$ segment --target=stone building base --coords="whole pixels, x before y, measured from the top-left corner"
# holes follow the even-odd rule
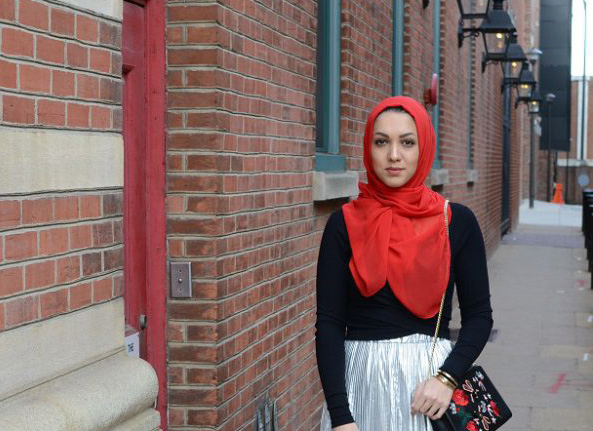
[[[69,314],[0,333],[0,430],[5,431],[158,431],[160,424],[160,414],[153,408],[158,390],[158,384],[155,372],[147,362],[127,355],[124,349],[123,302],[121,298]]]

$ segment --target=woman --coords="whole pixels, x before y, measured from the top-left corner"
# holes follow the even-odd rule
[[[364,163],[369,184],[359,183],[360,195],[329,216],[322,238],[317,266],[317,303],[316,344],[318,367],[326,400],[322,416],[321,431],[422,431],[431,429],[428,418],[439,419],[448,407],[455,385],[478,356],[486,343],[492,326],[492,317],[484,243],[478,223],[472,211],[460,204],[450,204],[445,215],[445,199],[423,184],[434,162],[435,134],[429,117],[423,106],[409,97],[391,97],[377,105],[368,118],[364,139]],[[457,288],[462,320],[462,327],[456,344],[452,348],[448,330],[454,284]],[[446,298],[430,376],[429,359],[432,339],[443,294]]]

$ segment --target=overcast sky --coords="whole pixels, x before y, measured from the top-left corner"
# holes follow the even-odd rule
[[[584,52],[583,48],[584,32],[584,11],[583,0],[573,0],[572,36],[572,56],[571,75],[583,76],[583,62]],[[586,75],[590,77],[593,73],[593,0],[587,0],[587,56]]]

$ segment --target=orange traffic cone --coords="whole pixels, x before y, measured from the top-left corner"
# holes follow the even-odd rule
[[[557,183],[556,186],[553,198],[550,203],[564,204],[563,198],[562,196],[563,184],[561,183]]]

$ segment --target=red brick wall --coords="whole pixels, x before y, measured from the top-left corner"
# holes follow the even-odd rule
[[[348,199],[312,203],[311,190],[314,158],[316,10],[315,1],[224,1],[214,4],[169,1],[167,13],[168,78],[167,187],[168,252],[171,260],[192,262],[194,292],[192,299],[169,299],[169,429],[210,427],[219,430],[251,430],[257,405],[266,395],[277,402],[281,430],[310,430],[316,428],[323,399],[314,359],[315,273],[319,241],[328,215]],[[474,43],[474,66],[468,71],[469,41],[457,49],[457,9],[454,1],[446,0],[441,7],[440,119],[441,159],[450,176],[450,183],[438,190],[448,197],[473,208],[482,226],[489,253],[495,251],[500,239],[502,187],[502,74],[499,65],[491,65],[481,74],[482,41]],[[368,112],[379,100],[391,94],[392,1],[386,0],[372,3],[342,0],[341,73],[341,153],[346,156],[348,169],[362,172],[362,137]],[[421,100],[433,73],[433,1],[426,10],[416,2],[405,2],[404,93]],[[516,225],[524,128],[513,127],[511,171],[512,226]],[[472,159],[479,178],[474,184],[467,184],[468,75],[473,75]],[[513,125],[521,120],[513,113]]]
[[[579,114],[579,106],[581,93],[579,87],[581,77],[576,77],[576,80],[571,81],[571,114],[570,137],[571,146],[570,159],[576,159],[577,155],[577,148],[579,144],[580,135],[577,129],[578,122],[580,121]],[[575,204],[580,204],[582,199],[581,188],[578,184],[577,180],[581,174],[585,174],[592,178],[590,174],[592,168],[584,167],[570,167],[568,174],[568,185],[566,203]],[[588,128],[586,141],[587,147],[586,153],[588,161],[593,158],[593,127],[591,127],[593,116],[593,88],[592,81],[589,79],[588,120]],[[561,181],[566,183],[566,172],[564,166],[559,169]],[[566,156],[565,153],[561,153],[559,159],[563,160]],[[592,187],[590,183],[587,187]]]
[[[369,113],[378,102],[391,95],[392,57],[393,13],[391,0],[382,0],[369,4],[351,0],[343,0],[342,5],[341,62],[341,128],[340,151],[347,159],[347,169],[361,171],[361,181],[367,182],[363,164],[362,144],[365,124]]]
[[[428,8],[424,9],[421,1],[405,1],[404,7],[404,94],[420,101],[423,100],[424,89],[430,87],[433,70],[433,5],[431,4]]]
[[[481,70],[481,61],[483,49],[483,43],[479,38],[472,43],[469,37],[465,39],[461,49],[457,44],[458,10],[454,2],[441,1],[440,61],[439,82],[439,112],[440,118],[439,131],[442,168],[449,170],[449,183],[436,189],[452,201],[463,203],[474,211],[481,225],[489,255],[495,250],[500,240],[500,229],[502,213],[502,132],[503,100],[500,90],[502,77],[501,68],[497,64],[489,65],[483,74]],[[470,72],[467,67],[470,45],[473,50],[472,85],[472,122],[471,126],[472,150],[472,168],[478,172],[478,180],[474,183],[467,183],[467,168],[468,76]],[[426,75],[432,71],[431,61],[425,61]]]
[[[2,113],[0,124],[74,129],[121,130],[121,54],[119,49],[121,44],[121,25],[48,2],[38,2],[30,0],[19,0],[19,20],[15,10],[16,0],[7,0],[0,12],[0,32],[2,37],[0,67],[3,72],[0,78],[0,94],[2,98]]]
[[[570,128],[571,150],[569,154],[570,158],[577,158],[577,149],[579,142],[579,138],[577,135],[578,127],[579,105],[579,80],[571,80],[571,124]]]
[[[512,88],[510,94],[511,112],[511,140],[510,163],[510,216],[511,230],[517,227],[519,214],[519,205],[521,201],[523,168],[524,164],[523,141],[522,139],[525,135],[526,117],[525,113],[526,109],[524,105],[520,105],[515,110],[516,91]]]
[[[472,97],[472,123],[471,128],[473,169],[478,171],[478,180],[473,184],[466,184],[465,170],[467,165],[467,97],[468,74],[467,65],[470,40],[466,38],[462,48],[458,50],[456,34],[459,16],[456,5],[447,0],[441,2],[441,21],[440,108],[440,147],[442,167],[449,170],[450,182],[438,190],[450,199],[466,204],[476,213],[483,231],[489,254],[494,251],[499,243],[502,212],[503,98],[501,93],[502,71],[498,64],[488,64],[485,73],[480,72],[483,43],[480,38],[473,42],[474,59]],[[514,110],[516,94],[513,89],[511,105],[510,188],[510,229],[514,229],[518,224],[519,205],[523,196],[528,195],[529,139],[529,119],[524,106]],[[527,52],[532,42],[537,46],[538,41],[536,26],[539,14],[539,6],[531,7],[531,2],[512,2],[521,45]]]
[[[122,295],[122,189],[105,190],[61,191],[12,194],[9,189],[0,195],[0,330],[16,327],[114,298]],[[0,125],[29,129],[72,129],[84,131],[109,132],[121,130],[121,24],[110,20],[51,2],[26,0],[5,0],[0,5],[0,106]]]
[[[530,118],[527,106],[523,104],[518,111],[520,122],[522,130],[519,136],[520,148],[520,189],[519,202],[529,198],[529,179],[530,145]],[[529,51],[531,47],[531,39],[530,34],[534,29],[532,25],[532,14],[530,2],[525,3],[521,2],[522,11],[521,15],[524,27],[520,29],[522,37],[518,38],[525,52]],[[533,73],[536,76],[537,71]]]
[[[516,11],[516,22],[519,32],[519,41],[521,45],[526,53],[533,47],[539,47],[539,28],[540,2],[537,0],[530,0],[526,1],[512,1],[512,6]],[[529,198],[529,166],[531,157],[530,154],[530,138],[531,132],[530,117],[526,106],[522,106],[519,110],[519,116],[518,123],[523,132],[520,138],[522,147],[522,161],[521,194],[520,199],[524,200]],[[539,137],[534,133],[534,145],[536,149],[536,156],[539,152]],[[533,72],[537,81],[539,78],[539,68],[537,62]],[[536,179],[538,178],[537,163],[536,164]]]
[[[538,174],[536,178],[536,199],[546,201],[546,192],[547,184],[546,186],[547,176],[547,151],[543,150],[539,150],[537,158],[538,160]],[[550,174],[551,179],[553,175],[553,156],[552,154]]]
[[[513,225],[516,226],[518,222],[518,205],[524,200],[529,198],[529,183],[530,145],[530,119],[526,104],[520,104],[519,108],[515,109],[516,92],[513,88],[513,119],[512,123],[513,139],[513,152],[511,160],[514,173],[518,179],[511,182],[515,189],[513,193]],[[510,5],[514,15],[518,33],[518,40],[526,54],[533,47],[539,46],[539,2],[535,0],[511,1]],[[535,136],[536,150],[539,137]],[[537,78],[537,63],[534,74]]]
[[[0,329],[7,329],[111,299],[122,294],[122,222],[121,193],[102,194],[81,194],[3,197],[0,201],[0,239],[4,252],[0,254],[0,312]]]
[[[315,362],[313,328],[315,316],[314,280],[317,252],[313,239],[311,192],[314,144],[316,1],[251,1],[247,0],[204,5],[200,2],[169,3],[167,12],[168,80],[168,239],[170,259],[192,262],[194,296],[189,300],[169,300],[169,423],[172,430],[209,426],[221,430],[252,430],[257,406],[266,395],[277,402],[280,430],[313,430],[321,399]]]
[[[472,197],[472,190],[467,186],[468,154],[468,117],[471,107],[468,103],[469,97],[470,73],[474,79],[481,79],[474,69],[469,68],[469,62],[470,50],[476,50],[470,39],[466,39],[462,47],[458,48],[457,38],[452,33],[452,29],[456,28],[459,18],[458,8],[447,7],[444,3],[441,9],[440,57],[439,86],[439,110],[440,114],[439,135],[441,168],[449,170],[449,184],[445,186],[441,192],[449,199],[456,201],[469,201]],[[473,117],[474,126],[482,123],[483,119]]]

